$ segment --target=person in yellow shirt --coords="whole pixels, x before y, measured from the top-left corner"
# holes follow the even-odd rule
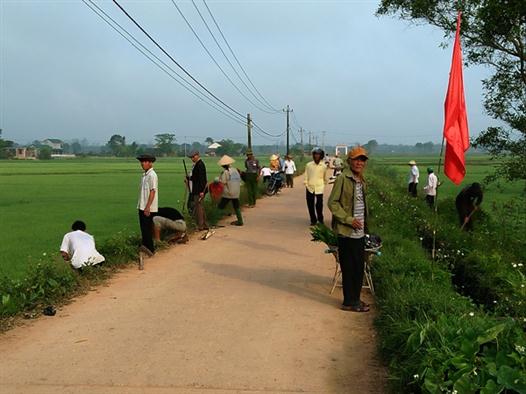
[[[310,217],[310,224],[315,225],[318,223],[324,223],[323,210],[323,194],[325,186],[327,182],[326,177],[326,172],[327,168],[323,161],[325,154],[321,148],[317,147],[312,150],[313,161],[307,163],[305,170],[305,176],[304,183],[306,187],[306,197],[307,205]]]

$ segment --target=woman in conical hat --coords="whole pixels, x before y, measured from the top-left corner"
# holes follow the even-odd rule
[[[241,178],[239,171],[235,168],[230,167],[236,161],[228,155],[224,155],[217,163],[224,169],[220,176],[220,182],[224,185],[223,194],[218,206],[219,210],[224,210],[229,203],[231,202],[236,214],[237,220],[231,223],[232,225],[241,226],[243,225],[243,219],[241,213],[239,199],[240,192]]]

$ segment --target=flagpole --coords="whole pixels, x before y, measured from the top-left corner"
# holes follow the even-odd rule
[[[437,171],[437,185],[434,203],[434,219],[433,228],[432,251],[432,261],[434,262],[436,259],[436,227],[438,219],[438,197],[439,193],[438,192],[440,184],[440,169],[441,169],[443,153],[445,141],[445,137],[443,135],[441,146],[438,164]],[[433,271],[432,274],[434,277]]]

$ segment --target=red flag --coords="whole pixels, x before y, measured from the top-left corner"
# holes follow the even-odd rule
[[[465,166],[465,153],[469,147],[469,137],[466,108],[463,83],[463,73],[462,56],[460,38],[461,13],[459,11],[457,21],[457,26],[453,51],[452,62],[447,93],[445,101],[445,119],[443,135],[446,141],[446,148],[444,170],[446,176],[452,180],[457,185],[461,183],[466,173]]]

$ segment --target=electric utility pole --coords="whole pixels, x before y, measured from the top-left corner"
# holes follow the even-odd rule
[[[252,133],[252,124],[251,115],[249,114],[247,114],[247,145],[249,150],[253,149],[252,148],[251,131]]]
[[[300,135],[301,151],[301,159],[303,162],[304,152],[305,154],[304,144],[303,135],[304,131],[303,128],[300,128],[299,131]]]
[[[325,152],[325,136],[327,132],[326,131],[322,131],[322,148]]]
[[[282,110],[285,112],[286,112],[286,124],[287,122],[286,129],[286,154],[289,155],[289,147],[290,149],[289,143],[290,125],[289,118],[290,112],[292,112],[294,111],[289,108],[289,105],[287,105],[286,109]]]

